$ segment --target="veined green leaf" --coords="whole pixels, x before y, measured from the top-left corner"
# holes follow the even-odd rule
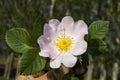
[[[95,21],[90,25],[89,29],[89,33],[90,39],[103,39],[108,31],[109,27],[109,21]]]
[[[21,28],[15,28],[8,30],[6,33],[6,41],[9,47],[13,50],[18,53],[24,53],[28,51],[29,49],[33,49],[32,48],[30,45],[30,38],[29,34],[25,29]]]
[[[99,51],[101,51],[101,52],[105,50],[107,47],[106,43],[102,40],[97,41],[99,42]]]
[[[18,69],[20,74],[23,75],[31,75],[36,73],[44,69],[46,64],[46,59],[40,56],[39,56],[38,52],[39,54],[39,50],[37,49],[33,49],[29,50],[25,55],[24,53],[20,59],[19,64],[19,68]]]
[[[88,44],[88,48],[87,53],[91,54],[92,55],[98,55],[102,53],[106,48],[107,47],[104,41],[99,39],[93,39],[89,41]]]

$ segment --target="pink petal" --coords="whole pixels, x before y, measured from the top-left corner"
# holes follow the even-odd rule
[[[55,30],[54,32],[55,29],[57,27],[51,27],[49,24],[45,24],[44,27],[44,36],[49,42],[53,40],[56,36],[57,34]],[[52,29],[53,28],[54,28],[54,30]]]
[[[73,18],[69,16],[67,16],[63,18],[61,22],[62,26],[65,27],[65,30],[71,30],[73,28],[74,22]]]
[[[53,42],[48,41],[43,35],[38,38],[38,43],[40,47],[41,51],[40,53],[39,51],[39,55],[45,57],[49,57],[51,59],[56,59],[54,58],[58,57],[59,53],[60,54],[57,49],[56,49],[52,43]]]
[[[43,35],[38,38],[38,43],[40,47],[41,51],[40,53],[39,51],[39,55],[45,57],[49,57],[49,55],[46,49],[46,48],[48,45],[48,40],[45,39]]]
[[[49,48],[45,48],[44,50],[43,48],[39,54],[41,56],[45,57],[49,57],[50,59],[54,59],[58,57],[59,55],[59,53]]]
[[[39,55],[45,57],[49,57],[50,59],[54,59],[58,57],[60,54],[53,46],[47,45],[43,48],[41,48],[41,53],[40,51]]]
[[[58,26],[56,34],[59,35],[59,34],[63,34],[65,32],[65,28],[63,27],[61,23],[58,25]]]
[[[50,24],[45,24],[44,27],[44,37],[48,40],[50,41],[54,34],[50,26],[48,25]]]
[[[61,57],[60,56],[58,57],[54,60],[50,60],[50,67],[53,68],[59,68],[61,64]]]
[[[58,26],[60,23],[57,19],[51,19],[49,22],[49,24],[53,31],[56,31]]]
[[[39,52],[39,55],[45,57],[49,57],[49,55],[47,51],[45,50],[41,50],[41,52]]]
[[[44,34],[45,38],[49,40],[50,41],[51,41],[57,36],[60,32],[58,28],[60,23],[57,19],[51,19],[49,22],[49,24],[45,24],[44,27]],[[59,33],[57,32],[58,30],[59,32]]]
[[[41,52],[39,52],[39,55],[45,57],[49,57],[51,59],[56,59],[60,54],[58,51],[53,48],[49,46],[45,46],[47,47],[41,49]]]
[[[83,54],[87,49],[87,42],[83,40],[84,41],[80,41],[79,43],[79,41],[75,43],[76,44],[72,47],[74,47],[71,51],[72,54],[76,56],[79,55]]]
[[[50,46],[52,47],[49,47],[48,51],[49,49],[49,57],[50,59],[54,59],[58,57],[60,54],[60,52],[53,47],[52,48],[53,45]]]
[[[78,35],[82,35],[85,36],[83,35],[88,34],[88,29],[87,25],[84,21],[80,20],[76,22],[75,25],[74,29],[74,33]]]
[[[39,37],[37,41],[41,49],[45,47],[45,45],[46,47],[49,41],[45,38],[44,37],[43,35]]]
[[[68,53],[67,54],[62,56],[62,63],[67,67],[74,67],[77,61],[77,58],[74,56]]]

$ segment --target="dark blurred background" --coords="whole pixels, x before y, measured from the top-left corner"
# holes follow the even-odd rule
[[[11,28],[18,27],[26,28],[30,34],[30,35],[32,39],[31,40],[34,44],[34,46],[38,46],[37,43],[37,38],[42,34],[43,26],[46,22],[47,22],[52,18],[56,18],[60,20],[66,15],[69,15],[73,17],[75,21],[79,19],[81,19],[85,21],[88,25],[92,23],[93,21],[98,20],[105,20],[110,21],[110,27],[109,32],[106,37],[105,39],[104,39],[108,46],[105,52],[102,54],[98,56],[94,57],[90,56],[90,65],[88,66],[88,70],[86,74],[85,75],[84,80],[120,80],[119,75],[120,77],[120,0],[0,0],[0,77],[1,75],[0,80],[14,80],[17,73],[17,65],[18,59],[20,55],[12,51],[7,45],[5,41],[5,32]]]

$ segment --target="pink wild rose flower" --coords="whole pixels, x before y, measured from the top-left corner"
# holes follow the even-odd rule
[[[76,22],[74,22],[73,18],[69,16],[65,16],[62,20],[61,23],[59,20],[55,19],[51,19],[48,24],[45,24],[44,27],[44,31],[43,35],[39,37],[38,42],[39,45],[41,50],[39,53],[39,55],[45,57],[49,57],[50,59],[50,67],[53,68],[59,68],[61,65],[62,64],[67,67],[74,67],[77,61],[77,56],[81,55],[81,54],[85,53],[85,52],[87,49],[87,43],[84,39],[84,37],[87,33],[88,35],[88,29],[87,25],[84,21],[80,20],[79,20]]]

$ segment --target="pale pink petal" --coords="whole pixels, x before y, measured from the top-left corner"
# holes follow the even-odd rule
[[[51,27],[54,32],[56,31],[58,26],[60,23],[57,19],[51,19],[49,22],[50,27]]]
[[[77,57],[74,56],[68,53],[62,56],[62,63],[67,67],[74,67],[77,61]]]
[[[44,50],[41,50],[41,52],[39,52],[39,55],[45,57],[49,57],[48,51]]]
[[[41,49],[42,49],[47,46],[49,41],[45,38],[44,37],[43,35],[39,37],[37,41]]]
[[[50,59],[54,59],[59,56],[59,54],[53,50],[51,50],[47,48],[43,49],[42,49],[40,53],[39,51],[39,55],[45,57],[49,57]]]
[[[48,51],[49,49],[49,57],[50,59],[54,59],[58,57],[60,54],[60,52],[53,47],[52,48],[52,44],[51,47],[49,47]]]
[[[44,36],[50,41],[52,41],[56,36],[60,34],[61,30],[59,30],[60,27],[59,26],[60,22],[56,19],[51,19],[49,22],[49,24],[45,24],[44,27]]]
[[[44,47],[46,48],[41,49],[41,52],[39,52],[39,55],[45,57],[49,57],[50,59],[54,59],[58,57],[60,54],[59,52],[49,46]]]
[[[87,49],[87,42],[83,40],[84,41],[80,41],[76,42],[76,43],[71,50],[71,53],[76,56],[80,55],[84,53],[85,53],[85,52]]]
[[[54,60],[50,60],[50,67],[53,68],[59,68],[61,64],[61,57],[60,56],[58,57]]]
[[[54,26],[55,27],[51,27],[49,24],[45,24],[44,27],[44,36],[49,42],[53,40],[57,35],[57,32],[55,30],[56,28],[59,28]],[[51,24],[52,26],[52,23]],[[53,30],[53,29],[54,29],[54,30]]]
[[[40,53],[39,51],[39,55],[45,57],[50,57],[52,59],[56,58],[59,54],[58,52],[49,41],[45,38],[44,37],[43,35],[38,38],[38,43],[40,47],[41,51]]]
[[[74,21],[72,17],[68,16],[67,16],[63,18],[61,22],[62,26],[65,27],[65,31],[70,30],[72,30],[74,23]]]
[[[44,37],[43,35],[38,38],[38,43],[40,47],[41,51],[40,50],[39,55],[45,57],[49,57],[49,55],[46,49],[47,49],[47,48],[49,41],[45,38]]]
[[[65,27],[63,27],[61,23],[58,25],[58,26],[56,34],[59,35],[59,34],[63,34],[65,31]]]
[[[58,57],[60,54],[53,46],[48,45],[46,46],[43,48],[42,48],[40,53],[38,54],[41,56],[45,57],[49,57],[50,59],[54,59]]]
[[[52,36],[53,38],[54,33],[49,25],[50,24],[45,24],[44,27],[44,33],[43,34],[46,39],[50,41],[51,41]]]
[[[74,26],[74,31],[73,29],[74,33],[74,34],[78,35],[82,35],[85,36],[83,35],[88,34],[88,29],[87,25],[84,21],[80,20],[76,22]]]

